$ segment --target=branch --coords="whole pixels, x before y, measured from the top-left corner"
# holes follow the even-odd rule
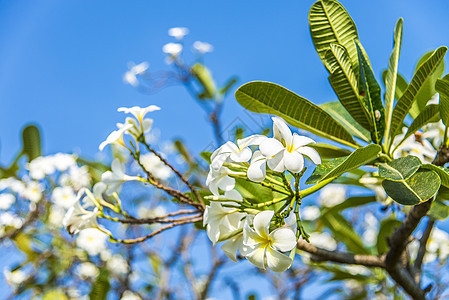
[[[385,268],[385,263],[383,257],[380,257],[372,255],[361,255],[327,250],[319,248],[300,239],[297,243],[297,248],[304,251],[316,256],[316,261],[330,261],[338,263],[362,265],[368,267],[378,267]]]
[[[415,273],[416,271],[415,280],[416,282],[420,282],[421,269],[423,260],[426,253],[426,246],[432,230],[435,223],[435,220],[429,219],[424,232],[420,240],[420,244],[417,256],[414,265]]]

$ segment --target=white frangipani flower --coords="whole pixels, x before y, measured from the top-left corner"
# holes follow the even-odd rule
[[[13,271],[12,271],[7,268],[6,267],[3,271],[3,274],[8,284],[14,286],[18,286],[22,284],[26,279],[27,277],[26,273],[22,270],[20,269]]]
[[[215,245],[221,237],[227,234],[235,231],[243,226],[242,220],[246,214],[238,212],[238,208],[224,207],[219,203],[215,201],[211,201],[210,205],[206,207],[204,214],[203,223],[204,226],[207,226],[207,234],[209,238],[213,243]],[[235,190],[231,190],[226,192],[222,198],[233,200],[237,202],[242,201],[242,196]],[[234,204],[236,203],[230,202],[225,202],[228,204]]]
[[[200,54],[204,54],[207,53],[212,52],[214,48],[210,43],[198,41],[195,41],[193,45],[194,50]]]
[[[396,158],[404,157],[408,155],[416,156],[420,159],[422,163],[431,163],[434,159],[437,153],[437,151],[427,139],[422,138],[422,134],[412,134],[397,147],[393,154],[393,158],[398,159]],[[392,146],[393,150],[399,142],[403,139],[407,130],[405,127],[403,130],[403,134],[396,136],[393,142]]]
[[[421,137],[422,139],[426,139],[431,141],[435,149],[439,149],[444,139],[445,127],[445,126],[441,120],[439,122],[431,123],[427,125],[423,128],[424,132]]]
[[[140,156],[140,163],[144,166],[146,170],[152,173],[155,178],[162,180],[168,180],[172,175],[173,174],[171,169],[162,162],[155,154],[151,153],[147,153],[145,154]]]
[[[317,219],[320,215],[320,210],[317,206],[313,205],[311,205],[304,207],[301,211],[301,219],[303,220],[312,221]]]
[[[168,31],[168,35],[174,37],[177,41],[181,40],[189,33],[189,29],[185,27],[173,27],[175,28],[170,28]]]
[[[73,204],[76,198],[76,196],[72,188],[67,186],[63,186],[65,187],[55,187],[52,193],[52,200],[55,204],[64,208],[70,208]]]
[[[292,250],[296,245],[296,236],[292,229],[285,227],[275,229],[270,234],[269,230],[271,220],[274,214],[274,211],[263,211],[254,216],[254,230],[246,222],[243,233],[244,239],[243,243],[247,248],[244,255],[249,261],[258,267],[264,269],[268,268],[276,272],[282,272],[289,268],[292,262],[291,258],[280,252],[287,252]]]
[[[99,273],[99,271],[98,269],[93,263],[89,262],[83,262],[76,267],[75,271],[77,275],[81,278],[85,280],[88,279],[93,279],[97,277]]]
[[[216,171],[222,167],[223,163],[228,161],[233,162],[246,162],[251,159],[252,152],[249,147],[254,145],[258,145],[268,137],[261,135],[253,135],[242,139],[237,140],[237,145],[229,141],[224,144],[216,150],[214,152],[211,156],[211,167]]]
[[[298,135],[297,133],[292,133],[284,120],[278,117],[273,117],[273,126],[274,138],[268,138],[261,143],[259,147],[262,155],[266,157],[268,166],[274,171],[281,172],[288,170],[293,173],[298,173],[304,168],[304,160],[303,155],[307,156],[316,164],[321,164],[321,159],[318,153],[315,149],[305,146],[315,142],[311,139],[307,137]]]
[[[97,206],[91,211],[87,210],[88,207],[92,206],[91,200],[87,197],[84,198],[86,204],[82,205],[81,202],[81,197],[85,194],[85,190],[83,189],[78,192],[76,200],[67,212],[63,220],[63,225],[70,234],[77,234],[81,230],[88,228],[96,228],[99,226],[97,222],[97,216],[99,212]]]
[[[5,194],[0,194],[0,210],[8,210],[11,206],[16,200],[16,197],[13,195],[9,193],[3,193]]]
[[[424,258],[425,262],[430,262],[439,258],[443,264],[449,256],[449,234],[445,231],[442,230],[436,227],[435,226],[432,230],[427,246],[428,252]]]
[[[110,133],[106,140],[101,143],[98,150],[102,151],[107,145],[115,143],[118,144],[125,146],[123,139],[123,134],[127,131],[133,127],[133,125],[131,124],[125,124],[125,125],[114,131]]]
[[[83,230],[82,230],[76,240],[76,245],[82,249],[87,250],[88,254],[93,256],[101,253],[106,247],[106,242],[108,238],[108,235],[101,231],[95,228],[88,228]]]
[[[211,167],[206,180],[206,184],[214,195],[219,196],[219,189],[220,189],[226,192],[231,190],[234,188],[235,184],[235,179],[229,176],[228,176],[231,172],[228,168],[224,167],[220,168],[218,171],[214,171],[212,167]]]
[[[130,176],[125,174],[125,167],[118,158],[113,160],[111,167],[111,171],[107,171],[101,175],[101,181],[108,186],[107,191],[106,189],[106,194],[110,195],[116,192],[118,193],[123,182],[135,180],[139,180],[139,178],[135,176]]]
[[[160,107],[159,107],[155,105],[151,105],[146,107],[142,108],[138,106],[134,106],[129,108],[123,107],[118,108],[118,112],[130,113],[131,114],[141,123],[146,115],[148,113],[160,110]]]
[[[250,165],[247,170],[247,175],[248,179],[254,182],[261,182],[265,179],[266,175],[266,171],[267,157],[263,156],[260,150],[258,150],[253,153],[253,155],[251,159]]]
[[[337,243],[333,237],[327,232],[321,232],[323,233],[315,232],[311,234],[310,235],[309,239],[311,244],[320,248],[322,248],[330,251],[334,251],[337,247]]]
[[[122,275],[127,273],[129,269],[128,262],[120,255],[113,255],[112,257],[107,260],[106,265],[109,271],[113,273],[118,275]]]
[[[38,202],[42,197],[42,192],[44,191],[44,187],[39,182],[33,181],[31,181],[26,184],[26,187],[23,194],[24,198],[25,198],[33,202]]]
[[[322,206],[329,207],[331,207],[341,203],[346,199],[346,188],[344,185],[334,184],[330,184],[322,189],[321,189],[318,200]]]
[[[177,43],[168,43],[164,45],[162,49],[164,53],[168,54],[169,55],[174,58],[180,54],[183,48],[183,47],[181,44]]]
[[[141,75],[144,74],[149,67],[149,63],[145,61],[141,63],[136,65],[133,62],[129,63],[129,70],[124,74],[123,78],[124,82],[131,85],[135,87],[139,85],[138,78],[137,80],[137,75]]]
[[[132,291],[126,290],[121,297],[120,300],[141,300],[142,298],[140,296],[133,292]]]

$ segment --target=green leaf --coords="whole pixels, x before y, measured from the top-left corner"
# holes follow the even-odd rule
[[[444,71],[444,59],[438,66],[435,71],[424,83],[422,88],[418,94],[414,103],[417,107],[418,112],[421,112],[425,107],[428,101],[435,95],[436,91],[435,86],[436,80],[442,76]],[[422,56],[417,65],[415,71],[432,55],[433,51],[431,51]]]
[[[89,299],[92,300],[106,300],[110,289],[109,274],[108,270],[104,268],[105,269],[101,269],[99,274],[92,286],[91,290],[89,294]]]
[[[370,132],[364,128],[359,125],[342,105],[339,101],[334,101],[332,102],[325,103],[319,106],[327,112],[336,120],[345,127],[350,134],[367,142],[370,142]]]
[[[437,79],[436,81],[435,88],[438,93],[439,93],[440,101],[439,100],[440,106],[440,110],[441,118],[443,122],[446,126],[449,126],[449,74],[442,79]]]
[[[394,98],[397,99],[397,100],[401,98],[403,94],[406,90],[408,86],[408,84],[404,77],[398,73],[397,74],[395,90],[395,94]],[[386,85],[386,78],[388,70],[384,70],[382,73],[382,76],[385,87]]]
[[[276,115],[281,117],[291,125],[308,131],[319,136],[332,140],[351,147],[357,147],[357,143],[353,139],[350,133],[327,113],[317,105],[285,88],[273,83],[256,81],[245,84],[237,90],[235,95],[237,100],[242,106],[251,111],[258,113],[267,113]]]
[[[222,88],[221,87],[219,93],[223,95],[226,95],[235,84],[237,83],[238,79],[237,77],[231,77],[225,84]]]
[[[360,75],[359,79],[361,83],[361,89],[365,94],[365,100],[368,111],[371,117],[371,137],[374,143],[380,144],[383,138],[385,123],[385,115],[384,108],[382,103],[380,86],[374,76],[373,71],[367,60],[366,55],[362,52],[360,43],[357,41],[355,41],[358,53],[360,64]]]
[[[322,143],[315,143],[317,144],[313,144],[307,145],[310,147],[316,149],[322,159],[328,159],[346,156],[350,154],[352,152],[351,151],[347,149],[343,149],[330,145]]]
[[[421,167],[421,168],[431,170],[437,173],[441,180],[441,185],[445,186],[445,187],[449,188],[449,169],[444,167],[436,166],[432,164],[423,164]]]
[[[414,156],[409,155],[409,156],[393,160],[391,162],[379,164],[379,176],[386,179],[393,181],[399,181],[407,179],[411,176],[416,173],[422,164],[419,158]]]
[[[201,152],[200,155],[209,165],[211,162],[211,157],[212,153],[211,152],[203,151],[205,152]]]
[[[384,220],[383,220],[380,225],[379,232],[377,238],[377,246],[378,254],[380,255],[388,252],[389,248],[387,238],[388,238],[393,234],[394,230],[402,224],[402,222],[394,218],[389,218]]]
[[[374,196],[355,196],[357,197],[352,197],[348,198],[343,202],[327,209],[327,210],[322,213],[325,214],[329,212],[341,211],[347,209],[365,205],[371,203],[376,202],[376,197]]]
[[[198,83],[202,86],[203,90],[201,94],[199,96],[201,99],[206,98],[213,98],[216,92],[216,86],[211,74],[208,68],[200,63],[196,63],[196,64],[192,66],[191,71],[193,76],[197,79]]]
[[[253,203],[260,203],[269,201],[273,199],[273,193],[271,189],[267,187],[264,187],[256,183],[242,179],[236,178],[236,185],[235,189],[242,195],[242,197],[248,200]]]
[[[410,136],[427,124],[432,122],[439,121],[440,109],[440,105],[436,104],[428,104],[425,109],[417,116],[409,127],[407,132],[401,141],[397,144],[396,149],[404,141]]]
[[[418,94],[423,87],[426,80],[432,76],[440,64],[443,59],[447,49],[446,47],[441,47],[436,50],[433,53],[418,69],[415,73],[412,80],[404,93],[397,103],[393,111],[390,134],[391,140],[388,146],[391,147],[391,142],[397,134],[401,132],[402,125],[405,118],[413,104],[416,100]]]
[[[433,171],[424,169],[420,169],[410,177],[404,180],[398,181],[384,180],[382,184],[386,192],[392,199],[401,204],[406,205],[414,205],[428,200],[434,196],[437,193],[441,183],[440,177]]]
[[[430,209],[428,213],[428,216],[433,219],[436,220],[442,220],[446,219],[449,215],[449,206],[445,204],[441,201],[436,201],[433,201]]]
[[[28,156],[28,161],[31,161],[36,158],[40,156],[41,156],[41,141],[39,129],[34,125],[29,125],[24,128],[22,132],[23,148],[24,153]]]
[[[335,177],[343,174],[346,172],[364,165],[377,157],[381,150],[380,146],[375,144],[371,144],[367,146],[356,150],[350,155],[346,157],[341,157],[317,166],[314,171],[312,175],[307,179],[306,184],[311,184],[320,182],[326,179]]]
[[[351,117],[366,129],[370,129],[370,117],[366,108],[359,95],[359,92],[357,79],[354,73],[352,63],[347,51],[343,46],[336,44],[331,44],[329,49],[326,53],[325,57],[331,73],[329,77],[329,81],[338,98]]]
[[[389,138],[391,121],[394,103],[394,99],[396,92],[398,69],[398,63],[401,49],[402,37],[403,20],[401,17],[397,22],[395,27],[394,36],[394,45],[392,53],[389,60],[389,69],[387,70],[385,82],[386,89],[385,94],[385,121],[386,125],[385,130],[385,138],[386,144],[388,144]]]
[[[340,44],[347,50],[355,72],[358,76],[358,62],[357,51],[354,44],[354,39],[358,39],[357,29],[352,19],[341,3],[331,0],[322,0],[314,3],[311,8],[309,14],[309,22],[310,32],[315,48],[327,68],[328,66],[325,58],[327,50],[329,50],[331,44]]]

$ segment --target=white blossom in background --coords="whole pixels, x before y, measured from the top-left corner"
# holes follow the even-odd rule
[[[164,53],[165,53],[171,56],[172,59],[179,55],[182,51],[183,47],[181,44],[177,43],[168,43],[164,45],[162,49]]]
[[[343,185],[333,184],[329,184],[321,190],[319,196],[318,200],[321,205],[327,207],[331,207],[341,203],[346,199],[346,187]]]
[[[198,41],[195,41],[193,45],[193,48],[197,53],[202,54],[208,53],[212,52],[214,48],[210,43]]]
[[[129,70],[124,74],[123,79],[124,82],[131,85],[132,86],[136,87],[140,84],[137,78],[137,75],[141,75],[144,74],[149,67],[149,63],[145,61],[137,65],[132,62],[131,61],[128,65]]]
[[[125,174],[125,166],[117,158],[113,160],[111,167],[111,171],[107,171],[101,175],[101,182],[108,186],[107,191],[106,189],[106,194],[111,195],[115,192],[119,193],[122,183],[126,181],[139,180],[139,178],[135,176],[130,176]]]
[[[23,197],[33,202],[37,202],[42,199],[42,192],[44,191],[44,187],[39,182],[33,181],[31,181],[26,183],[26,185],[25,189],[23,193]]]
[[[61,186],[68,186],[72,187],[77,191],[83,188],[84,187],[89,187],[91,183],[91,177],[87,166],[82,166],[80,167],[76,165],[71,167],[68,170],[60,176],[59,182]]]
[[[413,134],[403,141],[399,147],[394,151],[393,156],[395,159],[409,155],[415,156],[419,158],[422,163],[431,163],[436,156],[437,152],[431,143],[426,139],[422,138],[422,135],[418,134],[418,135]],[[393,150],[399,142],[403,139],[407,130],[405,127],[402,134],[395,137],[392,146]]]
[[[0,213],[0,229],[4,229],[4,227],[9,226],[13,227],[17,229],[21,228],[21,227],[23,223],[23,219],[20,217],[10,212],[4,212]]]
[[[99,150],[102,151],[107,145],[112,144],[118,144],[124,146],[125,146],[123,139],[123,134],[127,131],[133,127],[133,125],[131,124],[126,124],[123,126],[119,127],[119,129],[114,131],[109,134],[105,141],[102,142],[99,146]]]
[[[337,246],[337,241],[336,243],[335,239],[327,232],[318,233],[320,232],[315,232],[311,234],[310,235],[309,239],[311,244],[317,247],[332,251],[336,250]]]
[[[248,223],[246,223],[243,232],[244,239],[243,243],[247,248],[244,254],[247,259],[253,264],[258,267],[264,269],[268,268],[276,272],[282,272],[289,268],[293,260],[288,256],[282,253],[290,251],[296,246],[296,237],[294,232],[290,228],[284,227],[275,229],[270,234],[269,230],[271,220],[274,214],[274,211],[262,211],[255,216],[253,221],[254,229],[252,229]]]
[[[99,271],[98,269],[93,263],[89,262],[83,262],[76,267],[75,271],[77,275],[81,278],[85,280],[88,279],[93,279],[97,277],[99,273]]]
[[[47,175],[51,174],[55,172],[55,167],[49,158],[50,157],[48,157],[41,156],[34,159],[30,162],[28,163],[27,168],[28,168],[30,177],[36,180],[41,180]]]
[[[424,262],[426,263],[434,261],[438,258],[444,265],[449,255],[449,235],[447,232],[440,229],[435,226],[432,231],[427,244],[427,248],[428,252],[424,258]]]
[[[16,201],[16,197],[13,195],[9,193],[3,193],[5,194],[0,194],[0,210],[8,210],[11,206]]]
[[[162,206],[158,205],[158,206],[152,208],[148,208],[141,206],[139,207],[138,212],[138,216],[141,218],[155,218],[162,217],[167,214],[167,213],[166,209]]]
[[[80,248],[85,250],[90,255],[94,256],[100,254],[106,247],[106,242],[109,236],[99,230],[95,228],[86,228],[88,229],[81,230],[79,234],[76,239],[76,245]]]
[[[75,201],[76,197],[75,193],[71,187],[66,186],[62,187],[55,187],[52,193],[52,201],[57,205],[67,209],[71,207]]]
[[[147,171],[148,171],[158,179],[163,180],[168,180],[172,175],[173,174],[170,168],[163,163],[155,154],[151,153],[147,153],[140,156],[140,162],[144,167]]]
[[[425,139],[430,140],[435,149],[439,149],[440,145],[443,143],[445,130],[445,126],[441,120],[439,122],[431,123],[427,125],[422,129],[424,129],[424,133],[422,134],[422,138]]]
[[[362,238],[365,244],[369,246],[374,246],[377,242],[378,231],[379,223],[376,217],[370,212],[366,212],[364,218],[363,226],[364,230],[363,235],[362,233]]]
[[[129,270],[128,263],[121,255],[115,255],[106,261],[106,265],[109,271],[113,273],[113,274],[122,275],[126,274]]]
[[[19,269],[14,271],[9,270],[8,268],[4,268],[3,273],[4,276],[8,284],[12,286],[18,286],[20,285],[26,280],[27,276],[25,272]]]
[[[2,191],[6,189],[8,189],[12,192],[17,193],[21,195],[23,195],[23,194],[25,190],[25,184],[21,181],[13,177],[8,177],[10,178],[0,179],[0,191]]]
[[[320,211],[319,207],[318,207],[314,205],[310,205],[301,209],[301,219],[304,220],[309,221],[313,221],[319,218],[320,214],[321,214]]]
[[[62,227],[64,218],[66,212],[64,208],[59,206],[51,206],[49,215],[48,219],[49,223],[50,224],[55,227]]]
[[[168,35],[173,37],[177,40],[179,41],[181,40],[189,33],[189,29],[185,27],[173,27],[168,30]]]
[[[120,300],[141,300],[142,298],[140,296],[133,292],[128,290],[126,290],[121,297]]]

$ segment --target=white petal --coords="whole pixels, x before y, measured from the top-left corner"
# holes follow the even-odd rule
[[[270,158],[274,156],[280,152],[284,149],[284,147],[280,141],[276,139],[271,138],[267,138],[260,144],[259,148],[263,156]]]
[[[229,258],[235,262],[237,262],[236,255],[237,257],[237,252],[242,245],[243,240],[243,236],[241,234],[238,236],[233,238],[224,244],[221,248],[224,252],[228,258]]]
[[[221,168],[226,161],[230,155],[230,153],[221,153],[216,156],[215,156],[213,160],[211,160],[211,168],[212,168],[214,172],[219,172]]]
[[[263,211],[257,214],[254,219],[253,225],[255,230],[257,234],[263,238],[267,239],[268,237],[268,233],[271,220],[274,214],[274,211],[268,211],[270,210],[266,211]]]
[[[305,136],[301,136],[296,133],[294,133],[293,136],[293,149],[297,149],[300,147],[310,144],[314,144],[316,142],[310,138]]]
[[[290,214],[285,220],[285,224],[286,226],[291,228],[295,234],[297,230],[297,222],[296,215],[294,213],[290,213]]]
[[[277,250],[284,252],[292,250],[296,245],[296,236],[292,230],[289,228],[283,227],[275,230],[271,233],[270,234],[270,238],[271,238],[273,242],[272,247]]]
[[[119,177],[123,177],[125,175],[124,173],[125,171],[124,166],[123,166],[118,158],[115,158],[112,163],[111,168],[112,172]]]
[[[207,227],[207,235],[213,244],[214,245],[216,244],[218,240],[220,235],[219,226],[215,226],[211,224],[208,224]]]
[[[242,201],[242,199],[243,199],[241,195],[237,190],[233,189],[225,192],[224,197],[228,199],[232,199],[238,201]]]
[[[277,273],[283,272],[288,269],[292,262],[292,259],[285,255],[274,250],[269,247],[268,246],[266,250],[267,264],[268,268],[275,272],[279,272]]]
[[[291,131],[286,123],[282,118],[278,117],[272,117],[273,123],[273,129],[274,135],[276,139],[281,140],[283,139],[287,145],[291,145],[293,141],[293,136]]]
[[[245,221],[243,233],[243,243],[244,245],[252,248],[255,247],[260,244],[266,242],[266,240],[259,236],[249,225],[247,221]]]
[[[245,256],[248,260],[249,261],[256,266],[262,269],[265,269],[265,254],[266,248],[264,247],[255,247],[254,249],[250,249],[245,255]]]
[[[304,160],[303,156],[299,153],[295,151],[292,152],[284,151],[284,160],[283,158],[285,168],[291,172],[293,173],[297,173],[301,171],[303,169],[304,165]]]
[[[314,163],[317,165],[321,164],[321,159],[319,153],[314,149],[310,147],[301,147],[297,149],[298,152],[303,154],[310,158],[313,162]]]
[[[265,179],[266,173],[266,159],[262,159],[251,163],[247,171],[247,175],[248,179],[254,182],[261,182]]]
[[[267,160],[267,163],[270,169],[277,172],[283,172],[285,171],[284,158],[284,152],[288,152],[286,151],[282,151],[272,158]]]
[[[230,158],[232,161],[237,162],[246,162],[250,160],[252,155],[252,152],[250,148],[246,147],[247,148],[244,148],[240,151],[235,153],[231,153]]]
[[[237,140],[237,144],[240,149],[242,149],[249,146],[256,145],[260,145],[260,143],[264,141],[267,137],[263,135],[251,135],[253,136],[245,137],[247,138]]]
[[[226,175],[225,176],[221,178],[218,182],[218,186],[221,190],[225,191],[229,191],[233,189],[235,186],[235,179],[230,177]]]

